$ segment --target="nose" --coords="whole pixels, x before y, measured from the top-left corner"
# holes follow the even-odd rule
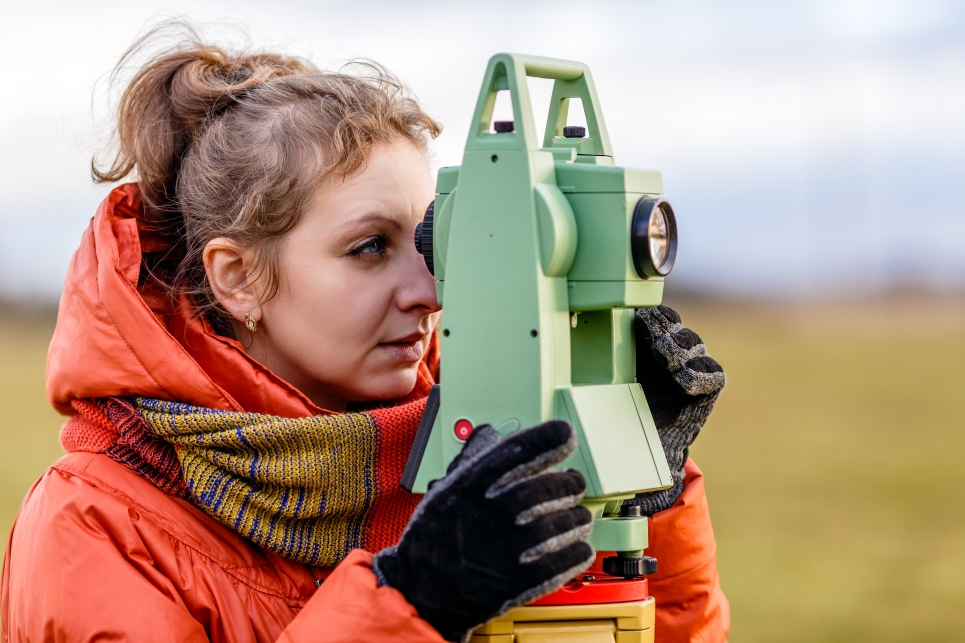
[[[416,249],[413,243],[403,254],[404,263],[401,286],[397,291],[397,303],[400,309],[404,311],[417,310],[423,314],[428,314],[440,311],[441,307],[438,303],[434,278],[427,268],[424,257]]]

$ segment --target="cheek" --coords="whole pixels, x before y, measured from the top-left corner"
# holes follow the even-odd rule
[[[291,359],[301,363],[303,369],[323,380],[340,376],[341,371],[350,370],[354,375],[379,340],[379,329],[387,315],[392,295],[374,274],[345,269],[344,260],[334,260],[321,267],[303,262],[291,262],[284,290],[284,310],[271,311],[277,316],[283,314],[291,317],[274,325],[284,327],[287,337],[277,339],[286,344]]]
[[[333,342],[352,340],[353,344],[370,343],[386,311],[386,299],[366,280],[352,274],[338,274],[333,271],[324,273],[304,271],[292,283],[291,300],[304,310],[299,312],[322,334]]]

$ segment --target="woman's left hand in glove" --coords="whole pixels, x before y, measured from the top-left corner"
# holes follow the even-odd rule
[[[651,515],[670,507],[682,493],[684,477],[683,467],[688,455],[688,450],[705,422],[726,382],[726,377],[720,364],[709,355],[700,337],[690,329],[683,327],[678,313],[666,305],[636,309],[635,322],[637,377],[647,398],[671,472],[674,486],[661,491],[642,493],[626,503],[641,505],[643,515]]]

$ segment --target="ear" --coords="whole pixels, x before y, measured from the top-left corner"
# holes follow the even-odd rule
[[[236,321],[243,322],[246,314],[251,314],[256,321],[261,320],[260,297],[261,293],[252,279],[253,273],[254,254],[250,249],[244,248],[234,241],[226,238],[216,238],[207,243],[203,252],[203,262],[208,280],[214,296]]]

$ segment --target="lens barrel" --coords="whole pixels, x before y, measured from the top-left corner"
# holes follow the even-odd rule
[[[418,252],[423,255],[427,267],[430,273],[434,275],[433,233],[434,205],[434,199],[429,205],[424,216],[423,221],[416,226],[414,237],[415,246]]]
[[[637,202],[631,222],[631,246],[632,256],[637,273],[642,278],[666,276],[673,268],[677,247],[677,228],[674,213],[669,203],[660,197],[643,197]]]

